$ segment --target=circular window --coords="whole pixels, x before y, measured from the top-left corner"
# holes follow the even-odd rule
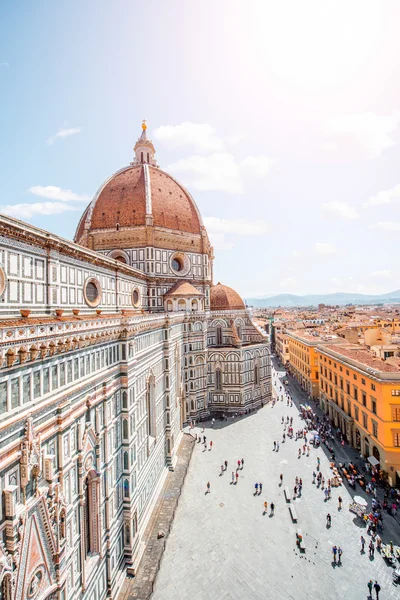
[[[138,289],[136,288],[135,288],[132,293],[132,302],[133,306],[137,308],[139,306],[140,302],[140,294]]]
[[[98,306],[101,300],[101,288],[99,283],[95,278],[91,278],[85,283],[84,290],[84,295],[86,303],[91,307],[95,307]]]
[[[181,271],[183,267],[182,262],[179,258],[174,258],[172,261],[172,267],[175,271],[179,272]]]
[[[173,273],[181,275],[185,275],[189,272],[190,268],[190,261],[188,257],[185,253],[181,252],[177,252],[172,254],[170,258],[170,266]]]

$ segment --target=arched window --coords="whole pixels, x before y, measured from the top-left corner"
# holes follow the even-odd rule
[[[192,311],[197,311],[198,309],[198,304],[197,300],[193,300],[191,304]]]
[[[141,162],[143,165],[144,159],[143,152],[141,152]]]
[[[254,370],[254,383],[255,385],[259,385],[259,366],[257,365],[255,365]]]
[[[129,482],[128,480],[124,480],[124,485],[123,483],[124,491],[124,498],[129,498]]]
[[[99,501],[99,478],[96,472],[93,470],[88,473],[85,482],[85,503],[84,526],[85,558],[87,558],[94,554],[98,554],[100,550],[100,524]]]
[[[128,421],[129,420],[125,419],[123,421],[123,438],[124,440],[128,440],[129,438],[128,425]]]
[[[181,299],[178,302],[178,310],[181,311],[185,311],[186,309],[186,304],[185,300]]]
[[[150,161],[149,153],[147,153],[147,163],[151,162]]]
[[[124,391],[122,394],[122,405],[124,409],[128,408],[128,401],[127,392]]]
[[[240,340],[242,340],[242,327],[243,326],[239,325],[237,327],[237,333]]]
[[[156,436],[156,418],[155,395],[155,383],[154,376],[151,376],[148,381],[147,388],[147,412],[148,434],[149,436],[155,438]]]
[[[215,389],[218,391],[222,391],[222,374],[221,369],[217,368],[215,372]]]
[[[222,329],[220,326],[218,326],[216,332],[216,344],[218,345],[222,345],[223,342]]]
[[[129,457],[128,452],[124,452],[123,462],[123,466],[124,470],[128,470],[129,468]]]
[[[172,311],[173,309],[173,304],[171,300],[168,300],[167,303],[167,311]]]

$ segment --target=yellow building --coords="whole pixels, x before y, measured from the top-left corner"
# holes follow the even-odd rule
[[[344,344],[324,345],[317,348],[316,355],[319,365],[320,402],[323,409],[328,414],[335,427],[339,428],[349,443],[360,451],[363,456],[368,457],[372,455],[379,461],[380,469],[387,472],[393,485],[400,485],[400,367],[395,363],[390,363],[377,358],[364,346]]]
[[[305,391],[313,398],[319,398],[319,376],[317,355],[315,351],[317,347],[321,342],[321,338],[307,333],[303,331],[296,331],[287,331],[289,355],[289,371],[297,380]]]
[[[275,333],[275,350],[278,357],[282,365],[286,365],[290,361],[289,348],[289,338],[287,334],[281,329],[277,329]]]

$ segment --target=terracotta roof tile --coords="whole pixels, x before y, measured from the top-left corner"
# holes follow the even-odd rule
[[[239,294],[231,288],[222,284],[219,282],[211,288],[210,293],[210,300],[211,310],[242,310],[246,308],[243,301]]]

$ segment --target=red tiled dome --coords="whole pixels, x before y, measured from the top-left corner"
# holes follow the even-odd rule
[[[212,287],[210,291],[210,304],[211,310],[241,310],[245,309],[245,305],[238,293],[231,288],[218,282],[217,284]]]
[[[200,214],[192,197],[176,180],[160,169],[150,165],[139,164],[122,169],[109,179],[101,188],[82,216],[75,235],[75,242],[88,245],[88,238],[92,233],[95,240],[94,249],[101,249],[101,239],[105,240],[107,236],[113,235],[113,239],[122,238],[129,241],[128,246],[135,247],[135,238],[141,246],[143,241],[143,233],[137,231],[136,236],[129,235],[129,230],[151,227],[176,232],[181,236],[185,233],[190,234],[208,239]],[[103,246],[108,247],[108,243]]]

